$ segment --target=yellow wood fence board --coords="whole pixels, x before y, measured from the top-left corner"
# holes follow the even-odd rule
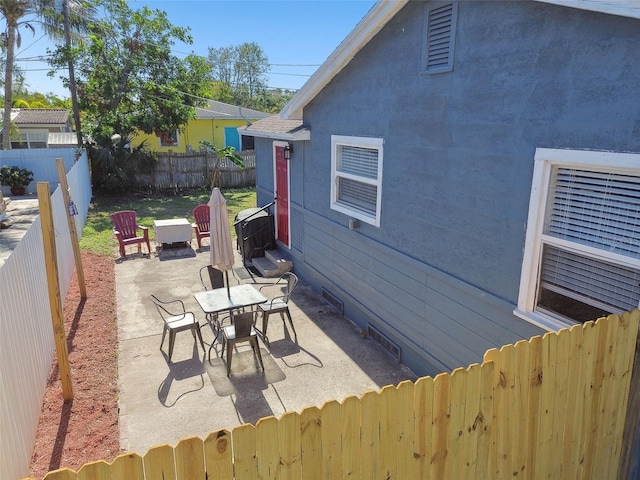
[[[43,478],[43,480],[77,480],[77,473],[70,469],[65,468],[63,469],[59,469],[52,471],[48,472]]]
[[[552,460],[554,455],[553,448],[554,448],[553,441],[554,427],[553,423],[554,417],[555,383],[555,357],[557,342],[557,337],[556,333],[548,333],[543,336],[542,357],[542,382],[540,390],[540,405],[538,417],[538,432],[536,450],[537,450],[536,471],[536,478],[543,479],[551,478],[551,473],[553,470]]]
[[[278,429],[278,421],[273,417],[260,419],[256,425],[256,444],[257,466],[258,478],[265,480],[273,480],[280,477],[280,462]]]
[[[452,371],[450,382],[450,416],[448,428],[448,436],[449,444],[447,448],[448,453],[447,457],[448,469],[448,474],[450,478],[462,478],[464,474],[465,443],[467,440],[465,433],[465,420],[467,372],[464,368],[459,368]]]
[[[422,377],[415,382],[414,391],[414,422],[413,449],[414,465],[413,470],[415,474],[415,478],[424,479],[428,479],[430,461],[432,454],[432,436],[431,438],[432,424],[433,394],[433,378],[429,377]]]
[[[631,392],[634,366],[638,332],[638,325],[640,318],[640,310],[637,309],[630,312],[626,312],[622,315],[626,324],[624,333],[618,337],[618,344],[615,351],[616,355],[616,366],[622,373],[619,378],[624,384],[620,389],[620,402],[618,411],[626,413],[624,422],[620,420],[616,425],[616,431],[614,435],[619,439],[619,447],[616,451],[616,455],[618,459],[618,478],[623,478],[628,475],[626,471],[631,448],[627,446],[630,442],[625,437],[625,428],[627,428],[626,435],[631,436],[631,428],[628,428],[628,424],[636,418],[634,409],[636,405],[630,405],[633,400],[630,396]]]
[[[592,461],[590,453],[586,453],[589,446],[589,437],[591,430],[591,412],[593,401],[593,387],[598,335],[598,329],[595,322],[586,322],[583,326],[583,335],[581,377],[578,395],[583,398],[580,400],[582,413],[578,434],[580,439],[579,452],[579,461],[575,478],[587,480],[591,478],[589,469]]]
[[[257,462],[256,451],[257,447],[256,438],[256,430],[254,426],[249,424],[245,424],[232,429],[232,448],[235,472],[235,480],[255,480],[257,478]]]
[[[382,478],[397,478],[397,440],[399,435],[396,421],[396,417],[399,407],[397,403],[397,390],[392,386],[386,386],[380,392],[380,441],[379,456],[380,474]]]
[[[430,478],[437,479],[444,479],[448,478],[448,468],[447,461],[449,441],[448,435],[449,431],[450,407],[450,374],[443,373],[436,376],[434,380],[433,423],[432,436],[432,455],[430,463]]]
[[[503,479],[511,476],[512,433],[514,417],[510,411],[515,380],[514,379],[514,345],[506,345],[500,348],[496,363],[497,370],[494,370],[494,378],[496,382],[494,394],[494,425],[496,432],[495,452],[496,462],[494,476],[495,479]]]
[[[637,340],[640,316],[640,310],[637,309],[631,312],[626,312],[622,314],[624,325],[624,330],[618,338],[618,344],[615,349],[615,359],[616,371],[619,372],[618,379],[622,384],[619,389],[617,409],[618,412],[627,412],[629,408],[629,399],[633,370],[634,358]],[[620,463],[623,450],[624,428],[627,420],[625,415],[624,419],[618,418],[613,435],[617,442],[617,447],[614,453]],[[610,467],[617,469],[617,464]]]
[[[323,405],[320,412],[321,424],[322,460],[321,478],[325,480],[331,480],[341,478],[341,468],[342,464],[341,451],[340,404],[336,401],[330,401]]]
[[[487,350],[483,356],[483,359],[482,364],[484,364],[488,362],[495,362],[497,356],[499,352],[499,350],[495,348],[494,348]]]
[[[106,462],[101,460],[85,464],[78,470],[77,479],[80,480],[111,480],[111,470],[110,465]]]
[[[635,466],[636,458],[635,452],[637,447],[637,430],[640,414],[640,344],[637,337],[637,328],[630,333],[635,343],[633,344],[634,354],[630,362],[631,377],[625,398],[625,423],[623,427],[622,440],[622,450],[616,478],[623,479],[627,479],[631,477],[631,472]],[[633,310],[630,317],[633,320],[636,314],[640,315],[640,310]]]
[[[608,328],[610,323],[604,318],[596,320],[595,324],[598,331],[596,348],[594,360],[594,367],[591,393],[592,397],[592,402],[590,410],[585,411],[585,415],[590,419],[589,429],[586,433],[588,439],[585,454],[586,474],[587,478],[594,478],[595,472],[599,470],[599,466],[601,462],[606,461],[601,452],[606,449],[600,448],[599,435],[603,432],[599,431],[599,427],[602,427],[602,422],[599,423],[602,413],[603,405],[601,405],[605,371],[605,364],[608,348]]]
[[[477,453],[478,445],[478,429],[482,426],[480,404],[481,402],[479,393],[481,390],[481,366],[477,364],[473,364],[466,369],[466,373],[465,390],[462,395],[465,400],[465,409],[463,413],[462,432],[464,443],[463,447],[459,453],[459,462],[461,470],[460,479],[476,480],[476,474]]]
[[[365,393],[361,397],[361,475],[363,479],[377,480],[380,476],[379,458],[378,454],[380,445],[380,398],[378,392],[370,391]]]
[[[526,434],[528,425],[528,406],[530,391],[530,342],[522,340],[514,344],[513,359],[513,387],[510,393],[510,402],[509,413],[512,417],[510,437],[511,447],[511,455],[510,470],[511,478],[523,479],[528,475],[528,454],[530,447],[529,439]]]
[[[204,478],[205,474],[204,449],[203,440],[198,437],[188,437],[179,441],[174,450],[176,469],[176,478],[179,480],[188,480],[200,478]]]
[[[569,331],[570,338],[568,348],[568,358],[566,408],[564,422],[564,432],[561,449],[562,453],[559,474],[561,478],[575,478],[579,475],[578,471],[580,459],[580,439],[579,435],[581,418],[583,410],[582,395],[583,386],[581,382],[582,362],[583,325],[575,325]]]
[[[541,390],[543,378],[542,377],[542,358],[543,340],[541,336],[534,336],[529,341],[529,390],[527,408],[527,415],[526,434],[528,438],[527,445],[527,466],[524,477],[531,480],[535,480],[536,476],[537,458],[538,421],[539,415]]]
[[[553,411],[553,430],[551,438],[552,444],[551,451],[552,455],[551,460],[552,465],[551,474],[552,478],[560,478],[562,464],[567,458],[562,450],[565,425],[565,421],[567,417],[567,413],[566,409],[569,357],[570,341],[571,337],[568,329],[562,329],[556,335],[555,372],[555,381]]]
[[[616,416],[620,413],[615,410],[618,404],[617,397],[620,391],[614,386],[616,381],[614,368],[616,340],[620,327],[618,315],[608,315],[607,320],[607,336],[602,364],[602,385],[600,389],[598,415],[596,433],[598,440],[595,449],[597,453],[592,469],[593,478],[608,478],[608,469],[616,444],[616,440],[612,438],[612,434],[615,429]]]
[[[143,457],[144,468],[145,472],[145,480],[176,480],[176,475],[174,463],[174,449],[168,445],[161,445],[152,448],[147,451]]]
[[[301,450],[302,478],[311,478],[321,472],[322,450],[321,441],[320,410],[316,407],[311,407],[304,409],[301,413],[300,423],[301,439]]]
[[[125,453],[127,454],[122,454],[116,457],[111,464],[112,480],[144,480],[143,457],[136,453]]]
[[[597,433],[598,437],[597,448],[599,455],[593,471],[596,476],[606,475],[616,448],[616,439],[612,438],[617,417],[620,413],[615,410],[618,405],[618,397],[620,393],[616,386],[619,382],[615,368],[615,350],[617,346],[617,337],[621,329],[621,318],[617,315],[610,315],[607,319],[607,339],[605,347],[606,354],[603,363],[603,370],[602,385],[599,402],[600,402]]]
[[[476,457],[476,480],[493,480],[493,476],[488,471],[489,466],[493,425],[493,397],[494,373],[495,365],[493,361],[485,361],[482,365],[480,383],[480,390],[478,396],[480,403],[479,414],[476,418],[474,425],[478,436],[477,445],[478,445]]]
[[[499,402],[496,396],[495,391],[499,382],[500,378],[499,374],[501,365],[499,356],[500,354],[499,350],[494,348],[486,351],[483,357],[483,366],[490,362],[493,366],[493,371],[491,381],[492,408],[488,413],[491,417],[491,424],[496,426],[496,412],[498,409]],[[495,472],[497,468],[497,438],[498,432],[497,428],[491,428],[487,456],[486,475],[493,480],[495,477]]]
[[[300,422],[300,415],[294,412],[290,412],[285,414],[279,419],[278,426],[278,444],[280,447],[280,469],[281,473],[280,478],[283,480],[302,478],[301,451],[301,440],[300,433],[301,429]]]
[[[215,432],[211,432],[204,441],[205,463],[205,468],[209,479],[222,480],[233,480],[232,447],[232,438],[231,433],[227,430],[222,430]]]
[[[606,456],[599,467],[595,472],[596,475],[605,475],[612,470],[616,472],[621,450],[622,430],[618,428],[618,423],[622,428],[624,424],[625,411],[623,408],[626,402],[628,392],[626,379],[630,379],[631,367],[627,362],[617,359],[624,354],[630,357],[624,337],[633,335],[628,331],[629,323],[629,315],[609,315],[609,324],[607,348],[609,353],[606,360],[601,399],[602,407],[602,417],[599,421],[602,425],[598,428],[602,433],[601,443],[605,444]]]
[[[349,396],[341,403],[341,423],[342,461],[342,478],[347,478],[355,480],[361,478],[360,467],[361,450],[360,447],[361,440],[360,429],[360,420],[361,414],[360,403],[360,399],[354,396]]]
[[[44,256],[47,281],[48,296],[51,312],[52,322],[56,351],[58,374],[60,378],[65,401],[73,400],[73,389],[65,329],[59,279],[56,249],[56,235],[53,221],[49,182],[37,182],[37,188]]]
[[[630,357],[630,346],[624,337],[634,336],[629,330],[630,322],[630,313],[616,315],[617,333],[613,340],[613,347],[611,363],[611,374],[608,395],[605,401],[606,415],[609,421],[606,440],[609,444],[610,453],[606,467],[606,472],[616,471],[620,458],[625,420],[626,406],[628,398],[628,388],[630,384],[632,365],[625,357]]]
[[[397,407],[399,410],[397,416],[398,432],[398,453],[397,468],[398,478],[415,478],[413,470],[414,418],[414,382],[408,381],[403,381],[397,387]]]

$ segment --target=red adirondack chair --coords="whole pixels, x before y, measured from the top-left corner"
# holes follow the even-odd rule
[[[210,209],[209,205],[201,204],[193,209],[193,215],[195,220],[192,224],[193,229],[197,239],[198,248],[202,248],[201,241],[202,238],[206,238],[210,236]]]
[[[122,257],[126,256],[125,245],[137,244],[139,254],[141,251],[141,244],[146,243],[149,254],[150,252],[150,245],[148,228],[137,224],[136,215],[135,211],[122,211],[115,212],[110,215],[114,226],[113,231],[119,243],[119,250]],[[138,234],[139,229],[143,235],[139,236]]]

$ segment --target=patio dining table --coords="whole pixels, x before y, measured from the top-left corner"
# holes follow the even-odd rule
[[[234,310],[242,310],[266,302],[267,298],[260,292],[250,284],[242,284],[234,286],[219,288],[194,293],[194,297],[204,313],[211,328],[214,334],[214,343],[221,328],[221,323],[219,320],[219,315],[226,312],[230,312]]]

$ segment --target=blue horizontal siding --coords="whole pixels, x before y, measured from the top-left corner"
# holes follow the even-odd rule
[[[403,352],[411,352],[403,361],[418,374],[434,374],[449,370],[481,361],[485,350],[544,332],[512,315],[514,306],[412,258],[311,212],[304,211],[304,254],[295,264],[295,269],[312,270],[319,288],[324,287],[350,306],[347,315],[364,330],[370,322],[400,346]]]

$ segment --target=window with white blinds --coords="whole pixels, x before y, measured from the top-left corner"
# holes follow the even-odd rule
[[[631,310],[638,307],[638,302],[640,298],[640,270],[615,264],[607,261],[579,254],[550,245],[546,245],[543,253],[541,277],[541,287],[602,310],[610,312],[615,311],[619,312]]]
[[[447,2],[434,2],[427,4],[425,15],[425,39],[423,51],[423,70],[428,73],[437,73],[451,71],[453,67],[453,56],[455,41],[455,29],[457,13],[457,3]]]
[[[368,223],[379,226],[382,167],[382,139],[376,138],[360,137],[332,136],[332,171],[331,208]]]
[[[580,170],[556,167],[552,175],[552,182],[550,215],[545,226],[545,234],[577,243],[640,259],[640,177],[613,173]]]
[[[608,152],[540,149],[536,153],[536,158],[518,306],[515,313],[520,316],[534,318],[538,324],[558,326],[594,319],[606,314],[624,312],[638,307],[640,302],[640,156],[636,154],[620,154]]]

